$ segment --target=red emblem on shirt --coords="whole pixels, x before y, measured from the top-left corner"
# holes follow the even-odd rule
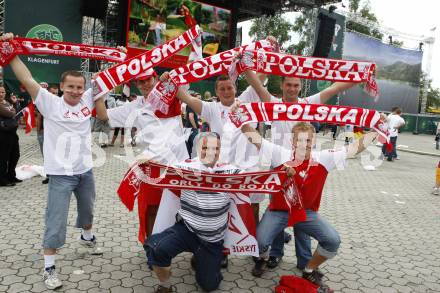
[[[85,107],[81,109],[81,111],[85,117],[89,116],[91,112],[90,111],[88,108],[89,107]]]

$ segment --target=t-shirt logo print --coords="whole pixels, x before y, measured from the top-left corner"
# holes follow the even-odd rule
[[[82,114],[83,112],[84,117],[86,117],[90,115],[90,109],[89,111],[88,107],[85,107],[81,109]]]

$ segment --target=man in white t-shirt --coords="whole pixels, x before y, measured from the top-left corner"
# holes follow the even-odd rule
[[[44,268],[43,279],[48,289],[55,289],[61,287],[62,283],[55,272],[55,258],[56,250],[62,247],[65,243],[68,214],[71,195],[74,193],[77,200],[78,213],[76,227],[81,229],[80,244],[90,249],[92,254],[103,254],[96,245],[96,238],[92,232],[93,216],[95,196],[95,185],[92,169],[93,165],[91,147],[91,114],[94,103],[90,89],[85,91],[85,77],[78,71],[68,71],[62,74],[60,88],[64,93],[61,98],[50,93],[36,82],[28,69],[17,56],[9,63],[17,78],[31,96],[39,111],[44,117],[44,143],[43,148],[45,173],[50,175],[47,204],[45,219],[45,230],[43,242],[44,256]],[[0,40],[5,41],[13,38],[13,34],[9,33],[1,36]]]
[[[316,94],[305,98],[298,98],[302,87],[302,82],[300,78],[292,77],[282,77],[281,89],[283,98],[279,99],[270,94],[266,88],[261,83],[257,83],[252,80],[249,81],[258,95],[257,96],[261,98],[261,102],[283,102],[294,103],[317,104],[324,104],[332,97],[343,91],[352,87],[354,83],[338,82],[334,82],[331,86]],[[289,149],[291,145],[291,129],[297,123],[293,121],[273,121],[271,128],[271,140],[274,144],[282,146]],[[283,255],[284,245],[286,236],[283,231],[274,241],[271,247],[270,256],[267,265],[271,268],[275,268],[281,260]],[[303,252],[307,254],[311,249],[311,239],[307,237],[303,238],[295,237],[295,245],[298,262],[297,265],[299,269],[304,269],[305,261],[299,261],[301,259],[310,259],[312,255],[301,255]]]
[[[390,142],[392,146],[392,151],[387,153],[385,145],[383,148],[383,152],[387,158],[387,161],[393,161],[394,159],[399,160],[396,150],[397,136],[398,138],[399,129],[405,125],[405,121],[404,120],[401,116],[402,110],[398,107],[394,107],[392,113],[388,115],[387,120],[389,133],[390,135]]]
[[[134,127],[137,129],[137,143],[144,147],[143,154],[155,161],[164,164],[173,164],[184,160],[188,158],[188,154],[180,118],[181,108],[179,101],[176,99],[170,107],[168,114],[164,114],[158,111],[154,111],[151,105],[147,100],[148,95],[154,87],[157,81],[157,74],[152,68],[137,77],[136,84],[142,95],[131,102],[119,107],[106,110],[104,100],[99,98],[96,102],[97,117],[104,121],[108,121],[111,127],[118,127],[130,129]],[[147,236],[151,235],[152,230],[162,193],[162,189],[151,189],[148,195],[148,201],[147,217],[148,219]]]

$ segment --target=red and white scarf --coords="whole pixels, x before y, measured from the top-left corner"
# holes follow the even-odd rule
[[[204,172],[196,172],[188,170],[180,169],[152,162],[137,164],[131,167],[124,177],[118,190],[121,200],[129,210],[133,209],[136,198],[139,193],[141,184],[147,184],[154,188],[167,188],[173,190],[195,190],[217,192],[235,192],[247,194],[256,192],[276,194],[283,190],[283,183],[286,179],[287,175],[284,171],[277,170],[254,172],[249,172],[237,174],[216,174]]]
[[[251,44],[225,51],[215,55],[199,60],[195,61],[173,70],[170,73],[170,79],[167,81],[157,83],[154,89],[150,93],[148,97],[148,102],[152,105],[153,109],[161,111],[163,113],[167,113],[171,104],[177,93],[178,86],[184,85],[206,79],[215,76],[228,73],[230,66],[235,59],[238,53],[245,49],[260,50],[272,50],[271,42],[263,40]]]
[[[215,174],[204,172],[198,172],[174,168],[155,163],[149,162],[148,163],[136,164],[128,170],[117,191],[121,200],[131,212],[137,199],[138,203],[138,214],[140,223],[138,239],[143,243],[146,236],[147,219],[146,215],[149,205],[158,205],[157,199],[149,198],[159,190],[154,187],[165,188],[171,188],[165,190],[161,201],[154,228],[153,233],[157,233],[165,229],[174,223],[172,215],[176,213],[180,204],[180,190],[188,189],[221,192],[228,192],[231,198],[231,205],[228,218],[228,230],[226,234],[224,245],[231,254],[258,256],[258,249],[255,236],[255,222],[252,209],[248,195],[258,190],[269,193],[273,196],[283,196],[293,212],[298,211],[299,194],[291,191],[298,189],[291,186],[293,180],[289,180],[285,172],[277,170],[236,174]]]
[[[238,128],[245,124],[253,122],[274,121],[295,121],[314,122],[341,123],[363,127],[372,128],[379,132],[382,136],[387,137],[385,130],[385,126],[384,122],[380,120],[380,113],[375,110],[361,108],[341,106],[314,104],[284,103],[248,103],[246,104],[241,104],[237,111],[229,113],[230,120]]]
[[[200,27],[196,25],[181,35],[151,50],[136,56],[103,71],[96,77],[94,84],[94,99],[97,99],[105,94],[117,86],[127,82],[148,70],[153,68],[191,44],[201,32]]]
[[[376,97],[379,93],[374,76],[376,65],[370,62],[362,61],[345,60],[300,56],[260,50],[244,50],[239,57],[240,62],[236,65],[237,69],[231,68],[231,73],[240,74],[248,68],[261,73],[317,80],[323,80],[335,82],[344,82],[357,83],[366,82],[365,90],[371,95]]]
[[[17,55],[43,54],[50,55],[56,55],[76,57],[82,58],[103,60],[111,62],[121,62],[125,60],[126,54],[118,49],[99,46],[93,46],[81,44],[77,44],[66,42],[60,42],[48,40],[43,40],[17,37],[11,40],[0,42],[0,66],[5,66]]]

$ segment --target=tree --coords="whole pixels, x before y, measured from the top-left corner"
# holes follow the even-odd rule
[[[429,112],[429,108],[433,108],[436,109],[440,108],[440,89],[432,87],[432,80],[428,78],[426,73],[422,73],[420,79],[419,100],[420,102],[425,95],[425,89],[426,91],[426,97],[427,99],[426,104],[426,108],[425,110]],[[420,105],[421,107],[421,103],[419,103]]]
[[[286,49],[291,37],[290,37],[289,33],[292,28],[292,24],[281,15],[276,13],[274,16],[262,16],[253,20],[250,29],[249,33],[253,38],[254,41],[265,39],[266,37],[270,35],[275,37],[282,48]]]
[[[357,14],[363,18],[368,20],[375,24],[379,25],[379,22],[375,14],[371,10],[369,1],[365,2],[361,9],[359,11],[361,0],[350,0],[349,4],[349,8],[350,12]],[[346,25],[346,29],[368,35],[381,40],[383,39],[383,35],[377,28],[368,26],[351,21],[347,21]]]
[[[293,44],[288,47],[287,51],[293,54],[301,55],[305,55],[305,50],[307,47],[312,45],[314,41],[313,36],[314,36],[316,16],[312,10],[305,10],[301,15],[297,17],[293,25],[292,30],[293,32],[297,33],[300,40],[297,44]]]
[[[393,38],[392,44],[393,46],[401,48],[403,45],[403,41],[394,40]]]

